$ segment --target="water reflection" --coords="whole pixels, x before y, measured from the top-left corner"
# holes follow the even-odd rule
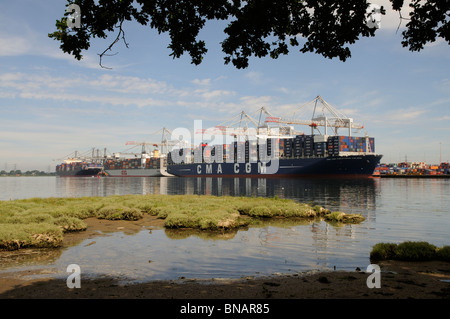
[[[254,196],[287,198],[313,205],[320,205],[333,211],[342,211],[348,213],[361,213],[367,220],[375,222],[376,199],[379,193],[380,179],[329,179],[317,178],[313,179],[263,178],[207,178],[145,177],[128,177],[124,178],[56,178],[56,187],[60,192],[59,196],[101,196],[131,194],[190,194],[224,196]]]
[[[367,219],[374,221],[375,215],[376,199],[379,193],[380,185],[380,179],[305,179],[273,178],[269,179],[261,178],[207,178],[137,177],[135,178],[56,178],[56,184],[61,193],[57,196],[101,196],[131,194],[190,194],[224,196],[254,196],[287,198],[314,205],[320,205],[334,211],[341,211],[349,213],[360,213]]]
[[[32,266],[46,264],[54,262],[60,258],[62,254],[62,250],[58,249],[30,249],[25,248],[18,251],[1,251],[0,256],[0,270],[17,267],[18,266],[25,265]]]
[[[315,203],[328,207],[345,211],[357,209],[364,210],[373,210],[376,204],[376,199],[379,186],[379,180],[373,179],[287,179],[239,178],[211,178],[129,177],[125,178],[56,178],[57,196],[69,197],[90,196],[101,196],[131,194],[185,194],[243,196],[254,196],[288,198],[297,200],[301,202]]]
[[[207,232],[203,231],[162,229],[150,231],[146,229],[130,235],[118,232],[96,238],[93,245],[91,239],[72,247],[61,249],[59,253],[42,258],[38,263],[50,265],[64,270],[71,263],[81,264],[84,272],[95,274],[102,273],[122,275],[137,280],[162,279],[175,279],[181,276],[205,278],[218,277],[238,277],[248,275],[266,275],[278,272],[300,271],[337,266],[342,269],[351,269],[357,266],[367,266],[369,248],[372,243],[367,230],[374,227],[376,202],[380,192],[379,180],[369,179],[360,180],[314,179],[186,178],[131,177],[125,178],[55,178],[55,190],[49,190],[49,196],[64,197],[101,196],[131,194],[184,194],[279,197],[320,205],[333,210],[363,214],[367,218],[363,225],[346,225],[332,224],[317,220],[270,219],[247,228],[225,232]]]
[[[320,268],[353,269],[357,266],[366,267],[369,262],[368,256],[373,244],[380,242],[399,242],[409,240],[427,241],[438,246],[448,245],[450,218],[450,180],[349,179],[242,179],[208,178],[101,178],[5,177],[0,179],[0,200],[33,197],[66,197],[99,196],[130,194],[198,194],[244,196],[263,196],[285,198],[320,205],[333,210],[362,214],[367,219],[359,225],[339,225],[316,220],[302,221],[275,219],[244,229],[227,232],[212,233],[195,231],[159,229],[150,231],[146,229],[129,235],[122,232],[109,233],[67,248],[46,251],[36,254],[31,251],[21,253],[14,259],[0,259],[0,270],[17,269],[38,264],[60,269],[63,276],[67,276],[66,270],[67,264],[76,263],[81,265],[84,273],[121,274],[137,280],[158,279],[172,279],[180,277],[232,277],[279,272],[301,271]]]

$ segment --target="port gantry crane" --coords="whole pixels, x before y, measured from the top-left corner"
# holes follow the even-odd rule
[[[142,157],[144,158],[146,154],[145,145],[149,145],[153,146],[157,148],[160,147],[160,154],[155,157],[159,157],[160,161],[160,173],[164,176],[173,176],[167,172],[167,155],[170,151],[169,146],[179,146],[180,141],[176,141],[172,139],[173,132],[168,129],[164,127],[163,128],[150,135],[156,135],[162,132],[161,142],[142,142],[128,141],[125,145],[142,145]]]
[[[100,149],[97,149],[95,147],[83,152],[75,151],[70,154],[65,156],[65,157],[57,159],[53,159],[53,161],[63,161],[66,163],[87,162],[91,162],[102,163],[103,161],[106,157],[107,150],[108,149],[104,148],[104,154],[100,156]]]
[[[291,125],[307,125],[311,127],[311,134],[314,134],[314,130],[321,126],[325,127],[322,135],[328,135],[328,128],[334,129],[334,135],[338,135],[338,128],[347,128],[349,137],[352,133],[352,129],[363,129],[364,126],[353,122],[353,119],[346,116],[328,103],[319,95],[316,98],[300,107],[299,110],[300,111],[313,104],[314,104],[313,116],[311,120],[303,120],[295,118],[295,112],[293,118],[266,117],[266,122],[270,122],[275,123]],[[318,109],[318,101],[322,106],[322,114],[315,115],[320,112]]]
[[[244,111],[241,112],[228,120],[221,123],[213,127],[205,129],[198,129],[195,134],[210,135],[228,135],[234,137],[234,139],[238,139],[241,136],[246,137],[247,139],[251,136],[256,136],[257,132],[256,129],[258,125],[257,121]]]
[[[169,146],[176,146],[178,141],[175,141],[171,140],[172,131],[164,127],[163,128],[159,130],[152,134],[152,135],[156,135],[160,133],[162,133],[161,142],[144,142],[128,141],[127,140],[126,145],[136,145],[132,147],[132,148],[136,146],[142,146],[142,153],[146,152],[145,147],[149,145],[155,147],[161,147],[161,153],[166,155],[169,149]]]
[[[274,126],[269,126],[269,121],[263,121],[262,118],[264,114],[265,119],[272,119],[276,118],[264,107],[261,107],[252,115],[242,111],[233,117],[213,127],[205,129],[200,129],[196,131],[196,134],[212,135],[225,135],[232,136],[234,140],[238,140],[241,137],[246,140],[255,139],[260,137],[265,138],[272,138],[270,137],[279,138],[285,136],[291,136],[293,132],[293,128],[280,122]],[[254,119],[259,112],[259,120]]]
[[[364,126],[353,122],[353,119],[346,116],[328,103],[320,96],[320,95],[311,101],[306,103],[299,108],[296,112],[301,112],[307,109],[308,106],[313,106],[313,114],[311,120],[299,119],[294,113],[292,117],[286,118],[273,116],[264,106],[257,110],[255,114],[259,113],[259,121],[244,111],[242,111],[230,119],[215,126],[207,129],[197,130],[196,134],[204,134],[217,135],[222,134],[231,135],[235,137],[243,136],[248,139],[249,136],[280,137],[286,137],[301,134],[304,132],[295,131],[293,125],[306,125],[311,127],[311,135],[317,130],[319,134],[324,136],[331,135],[338,135],[338,129],[343,128],[348,128],[348,136],[352,136],[352,129],[363,129]],[[324,133],[320,131],[319,127],[324,127]],[[333,133],[329,134],[328,129],[332,129]],[[322,105],[321,111],[319,103]]]

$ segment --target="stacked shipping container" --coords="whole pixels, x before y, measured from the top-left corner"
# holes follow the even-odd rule
[[[60,164],[56,166],[56,172],[60,172],[75,171],[82,169],[85,169],[89,167],[101,168],[102,164],[95,163],[81,162],[75,162],[71,163],[66,163]]]
[[[338,136],[330,136],[328,137],[327,146],[327,154],[330,156],[335,156],[339,155],[340,147],[340,142],[339,144],[340,137]]]
[[[280,158],[320,157],[333,156],[337,156],[344,152],[350,152],[363,153],[367,151],[374,154],[374,138],[341,136],[329,136],[326,141],[314,142],[314,135],[298,135],[293,138],[283,138],[278,140],[279,148],[278,148]],[[223,162],[255,162],[260,155],[259,152],[260,145],[255,141],[247,141],[245,142],[234,142],[231,144],[226,144],[221,147],[217,145],[211,146],[204,144],[194,149],[185,149],[178,155],[187,154],[191,154],[194,158],[194,163],[209,162],[213,162],[219,159],[223,159]],[[271,157],[272,151],[272,142],[269,138],[267,141],[267,155]],[[185,163],[191,162],[186,157],[182,157]],[[169,152],[169,162],[171,158],[171,154]],[[367,140],[369,144],[367,149],[367,146]]]
[[[294,157],[299,157],[303,156],[303,149],[304,139],[305,141],[304,135],[299,135],[294,138],[293,145],[294,153]]]
[[[374,139],[372,138],[368,138],[369,142],[369,145],[366,145],[367,138],[363,137],[355,137],[343,136],[339,136],[339,143],[340,151],[345,152],[366,152],[366,147],[369,146],[369,152],[374,152]]]
[[[104,169],[110,170],[117,169],[132,169],[141,168],[142,159],[138,158],[134,158],[136,159],[123,159],[109,160],[105,161],[104,165]],[[151,157],[153,158],[147,158],[145,161],[145,168],[159,168],[160,164],[159,158]]]

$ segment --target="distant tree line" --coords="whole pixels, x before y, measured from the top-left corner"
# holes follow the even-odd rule
[[[1,171],[0,172],[0,176],[54,176],[55,174],[55,172],[47,172],[36,170],[29,170],[25,172],[23,172],[20,170],[12,170],[8,172],[4,170],[3,170]]]

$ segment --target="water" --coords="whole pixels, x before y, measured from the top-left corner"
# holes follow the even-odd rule
[[[152,280],[186,278],[233,278],[245,276],[271,275],[277,273],[294,273],[312,270],[335,269],[352,270],[359,266],[363,270],[370,264],[369,255],[372,246],[379,242],[426,241],[438,246],[449,245],[450,241],[450,180],[432,179],[367,179],[363,180],[315,179],[236,179],[214,178],[99,178],[19,177],[1,177],[0,182],[0,199],[4,200],[34,197],[65,197],[102,196],[126,194],[197,194],[247,196],[276,196],[324,206],[334,211],[338,210],[350,213],[360,213],[367,219],[359,225],[332,225],[326,222],[298,221],[272,221],[260,226],[221,234],[205,232],[172,230],[147,227],[132,235],[117,232],[86,240],[73,247],[36,252],[32,250],[17,260],[7,263],[1,260],[0,271],[15,271],[45,267],[52,276],[67,276],[66,267],[73,263],[80,265],[83,275],[92,276],[108,275],[125,277],[134,282]]]

